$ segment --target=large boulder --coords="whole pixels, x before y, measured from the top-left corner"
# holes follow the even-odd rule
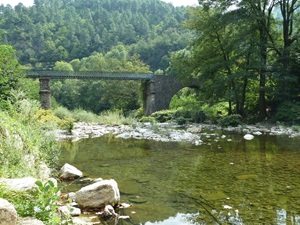
[[[16,225],[17,219],[17,213],[13,205],[6,200],[0,198],[0,225]]]
[[[22,191],[29,192],[34,191],[37,187],[35,183],[38,180],[32,177],[24,177],[26,178],[22,178],[10,179],[2,178],[0,179],[0,183],[10,189],[16,191]]]
[[[76,193],[76,197],[79,207],[83,208],[87,208],[89,209],[105,207],[106,205],[110,205],[114,206],[120,203],[120,194],[117,183],[115,180],[111,179],[112,180],[102,180],[93,184],[87,186],[82,188],[78,191]]]
[[[69,180],[76,179],[82,177],[82,172],[75,167],[67,163],[61,168],[60,173],[60,179],[65,180]]]

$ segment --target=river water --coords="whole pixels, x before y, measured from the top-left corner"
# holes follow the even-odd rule
[[[116,138],[112,135],[107,135],[99,138],[85,139],[75,142],[62,141],[62,152],[60,160],[61,166],[65,163],[70,163],[82,171],[85,177],[91,178],[116,179],[121,195],[121,202],[133,204],[130,208],[120,210],[119,214],[131,216],[129,220],[120,220],[117,224],[170,225],[228,224],[272,224],[281,225],[300,224],[300,140],[296,138],[289,138],[285,136],[272,136],[266,135],[256,136],[252,141],[244,140],[242,134],[230,133],[202,134],[203,144],[198,146],[186,143],[169,143],[144,140],[122,139]],[[64,191],[76,191],[90,182],[83,180],[79,180],[67,186]]]

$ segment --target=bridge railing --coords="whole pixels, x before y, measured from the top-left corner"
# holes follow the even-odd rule
[[[105,72],[87,71],[73,72],[65,71],[35,70],[25,70],[25,73],[28,78],[45,78],[45,77],[53,79],[99,79],[120,80],[150,80],[154,78],[154,74],[152,73],[140,73],[118,72]]]

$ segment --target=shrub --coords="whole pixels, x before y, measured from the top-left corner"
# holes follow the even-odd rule
[[[155,118],[156,121],[161,123],[171,121],[173,117],[173,114],[176,112],[173,110],[160,110],[162,111],[153,112],[151,116]]]
[[[174,113],[173,118],[177,123],[183,123],[183,124],[187,122],[200,123],[201,123],[205,122],[206,118],[206,116],[204,112],[199,110],[193,110],[189,111],[185,110],[179,110]],[[182,120],[184,119],[185,121]]]
[[[232,126],[237,126],[241,124],[242,123],[242,119],[241,115],[237,114],[231,114],[233,115],[229,115],[222,118],[218,120],[219,124],[223,127]]]
[[[186,118],[182,117],[179,117],[175,119],[176,123],[179,125],[183,125],[187,123],[188,122],[190,121]]]
[[[99,122],[103,124],[112,125],[120,125],[124,124],[131,125],[137,123],[137,120],[132,116],[125,117],[122,111],[120,110],[117,110],[113,111],[105,111],[100,114],[99,118]]]
[[[86,111],[81,109],[76,109],[75,111],[74,109],[73,116],[76,121],[80,121],[90,123],[97,122],[99,121],[99,117],[93,113],[91,112]]]
[[[60,118],[61,119],[68,118],[72,117],[72,112],[70,112],[67,108],[63,107],[59,107],[54,110],[54,115]]]
[[[40,109],[36,112],[35,117],[39,123],[42,129],[48,130],[52,130],[57,128],[61,120],[61,119],[54,115],[52,111],[50,110],[49,110]]]
[[[153,123],[152,124],[156,122],[155,118],[150,116],[143,116],[140,120],[140,122],[146,123],[147,122]]]
[[[6,199],[13,204],[19,216],[24,217],[34,217],[42,221],[48,225],[71,224],[68,223],[70,218],[65,218],[61,217],[58,213],[58,207],[59,209],[58,201],[60,200],[59,191],[61,190],[61,186],[57,186],[50,180],[46,181],[48,182],[43,183],[39,181],[36,182],[37,190],[31,193],[25,192],[13,191],[8,189],[3,186],[0,186],[0,198]]]
[[[58,155],[59,150],[58,145],[51,136],[45,136],[41,130],[40,126],[36,123],[28,124],[11,117],[7,114],[3,112],[0,112],[0,166],[0,177],[20,177],[29,176],[40,177],[39,165],[41,162],[45,162],[49,165],[48,158],[54,163],[53,155]]]
[[[281,104],[278,109],[276,113],[275,118],[278,122],[282,122],[289,125],[299,125],[300,123],[300,103],[296,102],[286,102],[282,104]]]
[[[61,129],[66,130],[71,134],[74,127],[74,125],[75,119],[71,118],[64,118],[64,119],[60,121],[59,125]]]

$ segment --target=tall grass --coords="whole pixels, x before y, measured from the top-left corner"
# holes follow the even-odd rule
[[[130,125],[138,122],[134,115],[129,115],[125,117],[123,112],[122,110],[106,111],[102,112],[99,116],[91,112],[86,111],[82,109],[75,109],[74,111],[70,111],[66,108],[62,107],[58,107],[58,108],[54,110],[54,115],[55,115],[61,119],[72,118],[76,121],[84,122],[89,123],[97,123],[109,125]]]
[[[127,125],[131,125],[137,123],[137,122],[136,118],[132,115],[128,115],[126,118],[121,110],[116,110],[114,111],[106,111],[101,113],[99,117],[99,122],[103,124],[112,125],[123,125],[121,124]]]

